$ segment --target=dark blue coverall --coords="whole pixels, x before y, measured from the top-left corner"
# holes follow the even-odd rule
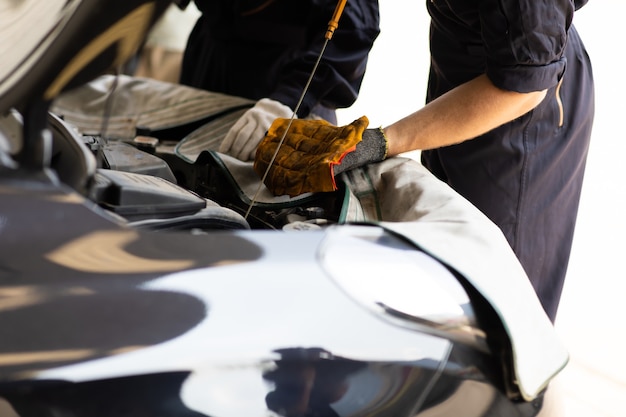
[[[294,110],[324,44],[324,36],[337,4],[337,0],[194,0],[202,14],[190,35],[183,59],[181,83],[199,88],[257,100],[265,97],[280,101]],[[346,5],[334,35],[327,47],[298,113],[299,118],[313,113],[336,124],[335,109],[349,107],[356,100],[365,72],[368,54],[379,32],[379,17],[378,0],[349,0]]]
[[[427,7],[432,19],[430,37],[432,58],[427,97],[430,101],[459,85],[485,72],[496,87],[510,91],[529,92],[547,89],[547,96],[534,110],[478,138],[457,145],[422,152],[422,161],[433,173],[474,204],[501,228],[528,275],[549,317],[554,321],[567,269],[578,208],[594,113],[594,89],[592,71],[588,55],[572,23],[575,8],[582,6],[587,1],[556,0],[427,0]]]

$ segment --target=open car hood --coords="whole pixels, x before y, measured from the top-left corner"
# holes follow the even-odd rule
[[[106,72],[120,67],[140,48],[150,28],[172,1],[155,0],[23,0],[23,1],[0,1],[0,55],[2,59],[0,66],[0,115],[13,107],[19,108],[41,100],[47,102],[53,99],[60,93],[74,86],[80,85]]]

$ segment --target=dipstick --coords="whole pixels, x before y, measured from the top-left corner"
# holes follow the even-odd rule
[[[334,34],[335,29],[338,27],[338,23],[347,2],[347,0],[339,0],[337,4],[331,20],[329,21],[327,30],[325,34],[325,40],[317,59],[297,104],[294,110],[287,126],[269,163],[267,168],[255,193],[244,216],[245,219],[247,220],[251,210],[257,200],[259,192],[260,192],[271,167],[272,166],[292,123],[295,118],[308,89],[328,43]]]

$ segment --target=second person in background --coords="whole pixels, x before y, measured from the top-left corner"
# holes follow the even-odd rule
[[[291,117],[324,44],[324,36],[338,0],[194,0],[201,14],[191,34],[184,55],[180,83],[194,87],[257,100],[257,104],[242,116],[227,135],[219,150],[242,160],[253,160],[258,144],[273,121],[280,117],[287,118]],[[336,124],[335,109],[350,107],[356,100],[365,72],[368,55],[379,32],[379,9],[377,0],[349,0],[346,5],[332,39],[328,44],[298,112],[297,117],[319,117]]]

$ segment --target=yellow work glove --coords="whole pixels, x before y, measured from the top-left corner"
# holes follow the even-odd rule
[[[324,120],[307,120],[299,119],[293,120],[282,145],[265,179],[265,184],[271,192],[277,195],[287,194],[292,197],[308,192],[329,192],[337,189],[334,176],[340,171],[344,171],[366,163],[380,161],[386,157],[386,140],[380,129],[366,129],[369,123],[367,117],[363,116],[350,124],[343,126],[335,126]],[[276,119],[257,149],[254,165],[254,169],[259,176],[263,177],[290,120],[286,119]],[[347,155],[352,159],[350,166],[339,166]],[[358,147],[365,135],[368,139],[367,146]]]

